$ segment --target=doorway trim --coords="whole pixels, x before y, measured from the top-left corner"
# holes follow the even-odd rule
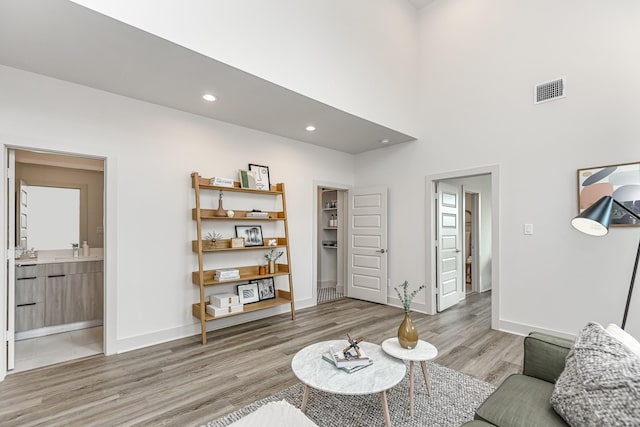
[[[313,231],[312,240],[312,250],[311,254],[312,258],[312,292],[311,301],[313,306],[317,305],[318,289],[317,291],[318,270],[318,233],[317,231],[319,226],[318,221],[319,221],[318,214],[319,207],[318,202],[318,196],[320,189],[325,187],[348,192],[352,187],[351,185],[325,181],[314,180],[312,183],[313,188],[312,213],[312,227]],[[344,292],[346,296],[346,287],[345,285]]]
[[[37,140],[30,140],[22,146],[18,140],[9,141],[6,137],[0,139],[1,148],[0,153],[0,161],[3,165],[3,178],[5,183],[8,179],[7,162],[8,150],[36,151],[64,155],[98,159],[104,161],[103,194],[103,215],[104,237],[103,243],[104,255],[104,265],[103,278],[104,282],[103,319],[103,352],[105,356],[117,353],[117,293],[116,274],[117,270],[116,207],[116,179],[117,175],[115,158],[103,153],[86,153],[57,150],[44,146],[38,146]],[[7,288],[6,262],[8,254],[7,242],[3,242],[0,249],[0,255],[3,260],[0,267],[0,274],[2,278],[0,282],[0,338],[5,339],[7,327],[6,322],[8,309],[6,296]],[[0,214],[0,222],[6,231],[7,221],[8,197],[5,184],[0,189],[0,197],[2,201],[2,210]],[[4,351],[0,351],[0,381],[4,380],[7,374],[7,357]],[[3,343],[1,348],[5,349],[7,345]]]
[[[492,213],[491,218],[492,224],[491,239],[492,257],[491,255],[492,279],[491,312],[491,329],[499,329],[500,309],[499,303],[500,299],[500,233],[501,226],[500,221],[500,182],[499,165],[489,165],[470,169],[456,170],[426,176],[426,222],[425,226],[426,232],[426,269],[425,275],[428,279],[428,291],[426,295],[426,306],[427,314],[436,314],[436,296],[437,292],[436,285],[436,256],[434,235],[436,237],[436,217],[435,213],[437,204],[436,197],[436,182],[444,180],[458,178],[467,178],[480,175],[490,175],[491,179],[492,201]]]

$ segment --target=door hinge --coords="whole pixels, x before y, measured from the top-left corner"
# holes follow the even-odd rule
[[[15,249],[13,248],[8,248],[7,251],[7,261],[14,259],[15,251]]]
[[[6,342],[10,342],[14,341],[14,335],[12,332],[5,330],[4,333],[4,341]]]

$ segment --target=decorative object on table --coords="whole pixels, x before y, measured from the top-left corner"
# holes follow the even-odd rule
[[[273,249],[268,252],[264,254],[264,258],[267,260],[269,269],[269,274],[273,274],[276,273],[276,262],[284,253],[284,251],[277,251]]]
[[[241,188],[252,189],[256,189],[256,171],[244,170],[240,169],[239,172],[239,179]]]
[[[220,281],[235,280],[240,279],[240,274],[239,269],[231,268],[227,268],[225,269],[219,269],[215,270],[214,278],[216,281]]]
[[[235,216],[235,212],[232,210],[227,210],[227,216],[231,218]]]
[[[266,273],[266,266],[264,265],[260,265],[258,268],[258,274],[261,275],[265,275]]]
[[[349,341],[349,346],[346,347],[342,350],[346,358],[348,353],[349,354],[356,357],[361,357],[361,354],[359,345],[365,338],[364,336],[356,339],[355,340],[351,338],[349,334],[347,332],[348,343]],[[352,353],[355,352],[355,355]]]
[[[373,359],[369,358],[369,363],[360,365],[352,366],[344,366],[337,368],[345,372],[350,374],[357,371],[372,365],[373,363]],[[322,355],[322,359],[330,363],[335,366],[335,361],[330,352],[328,352]]]
[[[263,166],[254,164],[248,164],[249,171],[255,172],[255,189],[265,191],[270,191],[271,187],[270,182],[269,169],[267,166]]]
[[[268,242],[268,246],[277,246],[277,239],[269,239]]]
[[[237,237],[235,238],[231,238],[231,248],[242,248],[245,246],[244,239],[245,238]]]
[[[370,359],[362,349],[359,350],[360,355],[358,356],[353,355],[353,353],[349,352],[344,352],[342,349],[331,346],[329,348],[331,356],[337,369],[338,368],[360,366],[367,365],[371,363]]]
[[[243,304],[251,303],[259,301],[258,287],[257,283],[250,283],[246,284],[239,284],[237,287],[238,294],[240,303]]]
[[[640,221],[637,217],[640,213],[640,163],[629,163],[598,167],[578,170],[578,188],[579,214],[605,196],[612,196],[620,205],[624,205],[628,209],[626,210],[619,206],[613,206],[610,222],[610,226],[640,226]],[[628,210],[632,211],[636,216],[629,214]]]
[[[253,280],[249,283],[256,283],[258,286],[259,301],[263,301],[261,300],[276,299],[276,294],[274,280],[273,278],[266,278],[264,279]]]
[[[402,294],[398,288],[394,288],[400,300],[403,304],[405,315],[403,320],[398,330],[397,335],[400,344],[403,348],[414,349],[419,339],[419,335],[409,315],[411,309],[410,305],[412,300],[417,294],[420,291],[426,287],[422,285],[410,293],[408,291],[409,284],[407,280],[400,286],[403,290]]]
[[[263,246],[264,244],[261,226],[257,225],[250,225],[246,226],[242,225],[236,225],[235,227],[236,237],[245,239],[245,247],[259,246]]]
[[[621,203],[610,196],[604,196],[572,220],[571,223],[576,229],[586,234],[597,236],[603,236],[607,234],[614,215],[613,212],[615,205],[640,222],[640,216]],[[625,328],[628,313],[632,296],[640,255],[640,242],[639,242],[625,306],[621,328]]]
[[[223,207],[223,192],[221,189],[219,192],[218,207],[215,213],[216,218],[217,217],[225,217],[228,215],[227,214]]]
[[[210,185],[214,186],[223,187],[233,188],[234,186],[234,180],[230,178],[219,177],[215,177],[210,179]]]

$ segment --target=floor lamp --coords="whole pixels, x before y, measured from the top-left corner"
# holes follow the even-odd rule
[[[607,234],[611,218],[611,214],[614,204],[618,206],[624,210],[637,220],[640,221],[640,216],[623,205],[610,196],[604,196],[584,211],[579,215],[572,219],[571,224],[578,230],[586,234],[597,236],[603,236]],[[639,243],[625,307],[621,328],[625,328],[629,308],[636,276],[640,254],[640,243]]]

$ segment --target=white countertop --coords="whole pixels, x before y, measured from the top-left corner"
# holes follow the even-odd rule
[[[50,250],[38,251],[38,256],[35,258],[22,257],[15,260],[16,265],[24,265],[60,263],[77,262],[102,261],[104,259],[103,252],[103,248],[90,248],[89,256],[85,256],[73,257],[73,253],[72,250]]]

